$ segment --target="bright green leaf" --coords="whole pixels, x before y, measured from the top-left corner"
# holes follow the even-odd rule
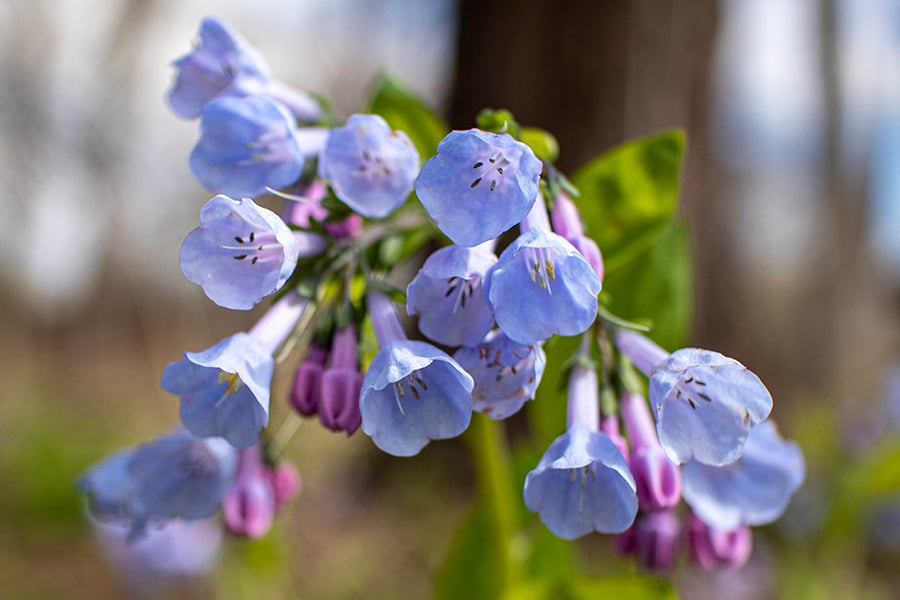
[[[690,333],[693,316],[693,272],[689,238],[685,224],[677,220],[670,223],[656,238],[653,244],[646,248],[616,272],[608,274],[604,281],[604,288],[610,300],[609,310],[616,315],[628,320],[651,320],[651,329],[648,335],[663,347],[671,350],[684,345]]]
[[[437,145],[449,131],[449,127],[430,109],[408,91],[390,78],[383,75],[377,83],[367,111],[381,115],[393,129],[401,130],[408,135],[423,161],[436,154]]]
[[[613,273],[651,244],[662,231],[674,214],[677,204],[681,168],[685,145],[685,137],[682,131],[671,131],[630,142],[614,148],[580,168],[571,179],[582,195],[575,200],[583,217],[588,234],[596,240],[603,252],[607,273]]]
[[[556,161],[559,155],[559,146],[557,140],[551,133],[539,128],[521,128],[521,141],[528,145],[539,158],[552,162]]]

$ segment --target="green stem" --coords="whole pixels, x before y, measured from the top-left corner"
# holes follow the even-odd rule
[[[497,554],[497,564],[499,568],[497,574],[499,591],[504,592],[509,588],[516,569],[511,552],[511,544],[515,529],[515,509],[517,500],[514,496],[511,484],[513,479],[512,468],[509,450],[502,424],[479,413],[474,413],[467,437],[472,455],[477,483],[487,512],[488,520],[492,525],[495,544],[493,549]]]

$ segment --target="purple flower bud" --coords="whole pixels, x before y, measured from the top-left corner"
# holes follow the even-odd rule
[[[310,348],[305,358],[296,371],[290,397],[292,405],[301,414],[308,416],[317,414],[321,396],[321,382],[327,360],[327,350],[314,344]]]
[[[284,107],[273,101],[260,96],[250,96],[243,98],[220,98],[209,102],[203,110],[200,127],[200,138],[190,154],[190,167],[197,179],[209,190],[238,198],[257,196],[264,193],[267,187],[280,188],[296,182],[303,168],[304,156],[298,141],[296,123]]]
[[[321,395],[318,407],[319,418],[323,425],[333,431],[346,431],[349,436],[361,425],[359,402],[363,378],[358,368],[358,357],[357,337],[354,326],[350,325],[343,329],[336,331],[333,338],[330,356],[330,366],[323,374],[321,384]]]
[[[752,534],[748,526],[742,525],[730,530],[713,529],[696,515],[691,515],[688,534],[689,549],[693,561],[707,571],[712,571],[724,568],[739,568],[747,562],[752,551]]]
[[[650,401],[655,410],[659,440],[670,459],[678,465],[691,460],[720,467],[740,458],[749,431],[767,417],[772,408],[771,395],[758,377],[737,361],[715,352],[693,348],[681,349],[669,354],[646,337],[632,331],[620,330],[615,337],[616,346],[650,379],[649,393]]]
[[[668,572],[676,565],[678,545],[680,534],[680,525],[677,517],[673,511],[668,510],[647,513],[636,521],[633,527],[634,531],[634,546],[633,553],[640,564],[653,572]]]
[[[293,465],[283,462],[278,464],[273,468],[268,468],[266,472],[270,482],[274,495],[276,507],[276,511],[280,510],[285,504],[300,493],[301,489],[301,481],[300,476],[297,470]]]
[[[492,328],[494,321],[492,312],[486,301],[482,281],[487,271],[498,261],[491,250],[481,246],[471,248],[453,245],[439,249],[430,255],[407,289],[407,313],[419,317],[418,326],[420,331],[434,341],[449,346],[476,346]]]
[[[560,193],[555,197],[550,214],[553,229],[556,233],[569,240],[576,237],[584,237],[584,230],[578,209],[566,193]]]
[[[465,131],[452,131],[438,144],[438,154],[427,161],[416,179],[416,193],[426,210],[445,234],[455,243],[462,246],[474,246],[496,237],[522,220],[528,213],[536,199],[542,164],[528,146],[515,140],[509,134],[494,134],[475,129]]]
[[[259,442],[252,446],[241,450],[237,474],[225,496],[223,504],[223,513],[225,522],[230,532],[252,538],[258,538],[268,532],[274,518],[276,504],[274,491],[262,461]]]
[[[350,117],[345,126],[331,131],[319,160],[319,173],[322,178],[330,180],[336,197],[362,216],[380,218],[386,216],[402,204],[412,190],[419,164],[419,155],[405,133],[391,129],[383,118],[377,115],[356,114]]]
[[[641,509],[647,511],[656,511],[677,506],[681,496],[681,474],[679,468],[669,460],[659,443],[652,418],[644,398],[637,394],[625,392],[621,398],[621,409],[632,447],[629,464],[637,486],[637,495]]]
[[[614,416],[608,417],[601,417],[600,424],[600,430],[609,437],[627,460],[630,454],[627,440],[621,434],[618,419]]]

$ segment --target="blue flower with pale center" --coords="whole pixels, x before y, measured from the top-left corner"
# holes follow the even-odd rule
[[[584,332],[593,324],[598,310],[597,299],[601,284],[597,274],[581,254],[565,238],[536,226],[522,234],[502,252],[497,263],[488,273],[485,283],[486,295],[498,325],[512,340],[525,344],[532,344],[556,334],[568,336]]]
[[[791,496],[801,485],[805,476],[805,463],[801,452],[797,444],[781,439],[772,421],[764,421],[750,431],[742,455],[737,461],[722,467],[716,467],[693,461],[686,463],[682,469],[683,497],[697,515],[711,527],[722,530],[732,530],[742,525],[756,526],[771,523],[780,517],[786,508]]]
[[[206,17],[201,21],[198,44],[191,52],[175,61],[174,65],[178,70],[175,83],[168,96],[169,102],[176,114],[183,118],[197,118],[208,102],[220,95],[233,96],[244,96],[261,92],[271,80],[271,74],[268,66],[260,54],[236,32],[221,20],[213,17]]]
[[[383,345],[371,363],[365,377],[360,398],[360,408],[363,431],[385,452],[398,456],[411,456],[417,454],[430,440],[451,438],[460,435],[468,426],[471,418],[473,379],[449,355],[428,343],[400,339]]]
[[[719,467],[731,463],[740,458],[748,434],[754,426],[766,419],[773,406],[771,395],[759,378],[739,362],[712,351],[694,348],[684,348],[669,354],[646,337],[635,332],[622,330],[616,334],[616,345],[650,379],[649,398],[655,414],[660,442],[670,459],[678,465],[692,460]]]
[[[138,539],[149,522],[176,519],[194,520],[209,517],[217,511],[235,471],[236,453],[226,441],[220,438],[197,438],[184,431],[179,431],[138,447],[117,453],[91,468],[78,482],[78,488],[89,495],[89,508],[94,518],[122,523],[129,527],[129,539]]]
[[[301,175],[304,159],[297,137],[296,121],[281,104],[260,96],[218,98],[208,103],[202,113],[199,139],[191,153],[189,161],[191,170],[203,186],[214,192],[236,197],[254,197],[266,192],[266,187],[281,188],[296,182]]]
[[[200,213],[201,226],[189,232],[182,245],[180,255],[181,270],[188,280],[201,286],[208,297],[219,306],[240,310],[249,310],[265,296],[278,291],[294,271],[301,251],[300,240],[276,214],[257,205],[250,199],[235,200],[223,195],[218,195],[205,204]]]
[[[181,360],[169,364],[163,372],[161,383],[163,389],[181,398],[180,415],[184,426],[196,436],[221,436],[236,447],[243,448],[255,443],[260,430],[267,425],[271,382],[274,364],[271,353],[247,333],[239,332],[200,352],[186,352]]]
[[[492,312],[486,301],[482,285],[484,274],[498,261],[493,252],[482,247],[465,247],[453,245],[439,249],[430,256],[407,288],[407,314],[419,316],[418,326],[420,331],[434,341],[449,346],[476,346],[492,328],[494,321]]]
[[[404,203],[412,189],[419,165],[419,156],[414,146],[405,133],[391,129],[381,116],[366,114],[355,114],[350,117],[344,126],[331,130],[319,159],[319,173],[322,178],[330,180],[333,191],[340,200],[360,215],[379,218],[384,217]]]
[[[282,104],[301,120],[314,121],[321,116],[322,110],[318,103],[305,93],[291,88],[272,78],[269,67],[258,51],[222,20],[212,17],[207,17],[201,20],[198,43],[192,51],[174,62],[177,72],[175,82],[168,96],[169,104],[178,116],[188,119],[197,118],[209,102],[218,97],[242,97],[252,95],[264,95]]]
[[[526,401],[533,399],[542,377],[546,361],[545,355],[539,344],[524,345],[511,340],[501,330],[493,330],[476,346],[462,347],[453,355],[457,362],[473,377],[476,384],[472,393],[474,410],[482,413],[494,419],[504,419],[520,410]]]
[[[465,131],[452,131],[438,144],[438,154],[424,164],[415,184],[417,195],[425,208],[441,230],[454,242],[462,246],[474,246],[496,237],[522,220],[529,212],[538,194],[538,182],[543,165],[527,145],[517,141],[508,134],[498,134],[472,129]]]
[[[594,531],[605,533],[619,533],[628,529],[634,520],[638,507],[634,481],[625,459],[614,443],[603,433],[574,427],[551,444],[536,468],[527,475],[524,490],[525,503],[529,510],[539,513],[542,522],[557,536],[566,539],[574,539]]]

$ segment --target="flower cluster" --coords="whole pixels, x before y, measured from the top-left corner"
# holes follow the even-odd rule
[[[691,509],[688,539],[692,554],[703,567],[740,564],[751,549],[748,527],[776,520],[803,479],[803,460],[797,447],[781,439],[767,418],[773,401],[760,380],[738,362],[707,350],[683,349],[670,354],[597,308],[604,270],[600,248],[585,232],[569,183],[521,139],[518,126],[450,131],[423,165],[412,139],[375,114],[353,114],[341,126],[323,127],[338,120],[309,96],[274,80],[261,56],[224,22],[208,17],[201,24],[197,48],[174,63],[178,73],[168,101],[179,116],[199,119],[199,139],[189,158],[194,175],[215,195],[201,210],[199,226],[187,234],[180,252],[181,272],[219,306],[248,311],[272,294],[277,299],[253,326],[167,365],[160,386],[179,399],[182,428],[151,443],[114,455],[90,469],[80,482],[95,518],[123,527],[132,542],[182,522],[208,519],[221,509],[228,530],[253,538],[265,534],[278,510],[298,489],[297,473],[274,459],[270,435],[271,383],[277,367],[295,352],[300,353],[288,402],[293,411],[349,436],[360,428],[379,449],[396,456],[414,456],[432,441],[461,436],[477,412],[497,421],[513,416],[536,396],[547,362],[544,345],[552,337],[582,335],[583,344],[568,374],[568,424],[524,481],[524,502],[556,536],[572,539],[594,531],[619,535],[620,544],[650,567],[671,567],[682,528],[675,508],[683,498]],[[629,378],[610,376],[616,355],[622,365],[635,364],[649,379],[649,407]],[[267,193],[285,200],[281,215],[261,206]],[[404,303],[419,332],[403,327],[396,302]],[[600,395],[621,392],[619,405],[600,409]]]

